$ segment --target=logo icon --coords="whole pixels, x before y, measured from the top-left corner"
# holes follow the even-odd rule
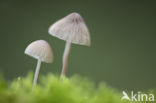
[[[125,91],[121,92],[123,93],[123,98],[122,96],[121,100],[129,100],[130,102],[130,99]]]

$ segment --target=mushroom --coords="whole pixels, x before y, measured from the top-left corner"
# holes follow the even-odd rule
[[[69,53],[70,51],[71,43],[76,44],[88,46],[90,46],[90,34],[86,25],[83,19],[80,15],[80,14],[73,12],[75,13],[72,13],[63,18],[56,22],[52,25],[50,27],[48,31],[50,35],[51,35],[58,38],[66,41],[66,43],[63,56],[63,65],[62,69],[61,78],[66,75],[68,60]]]
[[[35,41],[28,45],[26,49],[25,50],[25,54],[26,54],[38,60],[35,73],[34,78],[33,84],[34,86],[38,83],[37,82],[38,77],[41,64],[41,62],[44,62],[49,63],[53,62],[53,53],[51,48],[49,44],[44,40],[39,40]]]

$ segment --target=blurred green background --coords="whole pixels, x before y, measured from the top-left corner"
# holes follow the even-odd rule
[[[77,12],[81,14],[86,22],[91,34],[91,47],[87,47],[78,45],[72,45],[71,52],[69,59],[69,65],[67,77],[74,74],[78,74],[82,76],[88,77],[98,83],[101,81],[104,81],[111,86],[117,88],[121,90],[146,90],[152,88],[156,88],[156,3],[151,0],[145,2],[141,0],[139,1],[121,0],[105,0],[101,1],[95,0],[55,0],[57,1],[49,0],[39,0],[33,1],[25,0],[0,0],[0,70],[3,74],[6,79],[11,80],[19,76],[25,76],[30,70],[34,71],[36,66],[36,60],[24,54],[24,51],[28,44],[36,40],[41,39],[47,40],[53,48],[55,59],[52,64],[42,63],[40,74],[45,74],[49,72],[60,74],[61,70],[62,62],[62,55],[64,48],[65,42],[49,35],[48,30],[49,26],[57,20],[67,15],[72,12]]]

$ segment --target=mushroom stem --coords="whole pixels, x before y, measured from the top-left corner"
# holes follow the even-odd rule
[[[61,75],[61,80],[62,78],[62,77],[66,75],[67,68],[68,62],[68,58],[70,51],[71,43],[70,42],[66,42],[65,48],[63,56],[63,65]]]
[[[36,86],[39,73],[40,69],[41,61],[39,58],[38,60],[35,73],[34,77],[33,86]]]

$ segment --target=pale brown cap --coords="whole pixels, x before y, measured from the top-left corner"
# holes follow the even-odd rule
[[[25,54],[26,54],[36,59],[40,59],[42,62],[51,63],[53,60],[53,52],[49,44],[44,40],[38,40],[36,41],[35,41],[28,45],[26,49],[25,50]]]
[[[53,36],[66,41],[69,42],[76,44],[84,45],[89,46],[90,44],[90,34],[86,25],[83,19],[80,15],[81,14],[76,13],[72,13],[70,14],[56,22],[52,25],[50,27],[48,32]]]

